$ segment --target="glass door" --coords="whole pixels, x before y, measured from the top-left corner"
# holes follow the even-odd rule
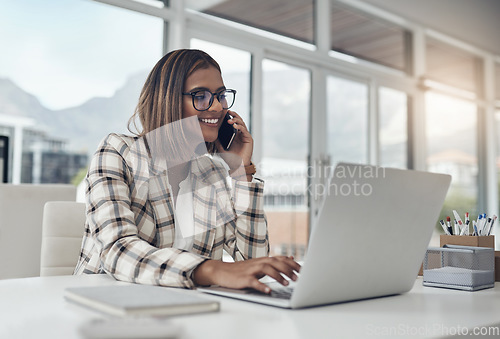
[[[379,87],[378,92],[379,113],[378,120],[378,149],[379,159],[378,164],[382,166],[401,168],[408,168],[408,98],[407,93],[390,88],[384,87]]]
[[[266,186],[264,191],[266,215],[268,219],[271,255],[293,255],[297,260],[301,260],[305,254],[308,240],[309,220],[308,195],[308,176],[309,126],[311,87],[311,72],[307,69],[268,59],[264,59],[262,65],[262,141],[262,160],[258,167]]]
[[[329,156],[333,167],[337,162],[368,163],[369,159],[368,140],[368,85],[365,83],[335,76],[329,76],[327,79],[327,147]]]
[[[430,91],[425,94],[426,105],[427,157],[427,170],[431,172],[446,173],[452,175],[452,183],[443,207],[439,220],[444,219],[451,214],[452,210],[457,210],[462,216],[467,212],[476,219],[477,213],[487,212],[477,210],[478,182],[477,132],[477,106],[473,103]],[[438,231],[441,226],[437,226]]]

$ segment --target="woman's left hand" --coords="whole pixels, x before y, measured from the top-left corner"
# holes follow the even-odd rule
[[[227,122],[234,127],[237,131],[234,139],[229,149],[230,150],[224,150],[222,146],[217,139],[216,144],[219,153],[224,154],[231,153],[238,156],[241,161],[243,162],[243,166],[247,166],[250,164],[253,152],[253,139],[244,122],[242,118],[236,112],[232,111],[227,111],[233,118]]]

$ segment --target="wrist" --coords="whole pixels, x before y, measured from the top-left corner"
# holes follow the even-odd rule
[[[256,167],[250,160],[249,164],[230,171],[229,173],[231,177],[232,177],[236,180],[245,180],[249,182],[253,180],[253,176],[256,172]]]
[[[196,285],[206,286],[213,285],[217,285],[217,276],[218,268],[223,262],[216,260],[206,260],[195,268],[193,272],[193,280]]]
[[[232,176],[233,179],[237,181],[245,181],[249,182],[253,181],[253,175],[249,174],[248,175],[244,174],[240,175],[238,175]]]

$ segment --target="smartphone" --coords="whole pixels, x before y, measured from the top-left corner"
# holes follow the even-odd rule
[[[221,144],[226,151],[230,148],[235,136],[236,136],[237,130],[231,125],[227,122],[228,120],[232,118],[229,114],[227,112],[220,127],[218,133],[218,138]]]

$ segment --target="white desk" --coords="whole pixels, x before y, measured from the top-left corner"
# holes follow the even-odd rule
[[[221,312],[174,317],[169,321],[182,327],[183,331],[181,338],[253,338],[364,338],[398,338],[406,336],[429,337],[438,337],[456,333],[477,326],[486,326],[500,323],[500,285],[496,284],[496,288],[475,292],[469,292],[423,287],[421,279],[417,279],[414,288],[408,293],[402,295],[300,310],[287,310],[220,297],[205,295],[221,302]],[[107,316],[67,302],[62,298],[65,287],[124,284],[104,275],[89,275],[87,276],[67,276],[0,280],[0,338],[65,338],[80,338],[76,329],[87,321]],[[186,293],[201,293],[196,291],[186,291]]]

